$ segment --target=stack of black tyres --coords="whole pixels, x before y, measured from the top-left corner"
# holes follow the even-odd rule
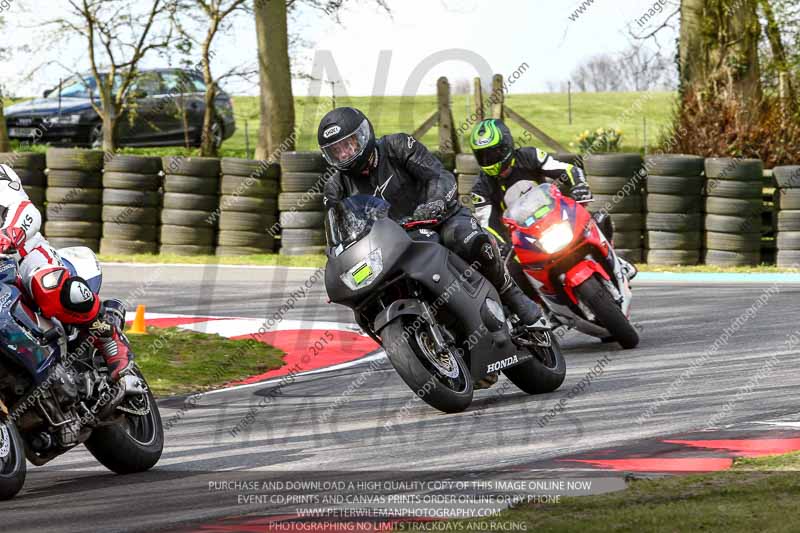
[[[45,201],[46,174],[45,176],[46,161],[45,154],[41,153],[23,152],[14,152],[10,153],[0,153],[0,163],[11,168],[17,173],[30,200],[37,208],[40,212],[44,223],[45,211],[44,207]]]
[[[706,186],[705,221],[705,264],[724,267],[737,266],[754,266],[760,264],[761,254],[761,235],[763,200],[763,163],[758,159],[709,158],[705,163]]]
[[[586,206],[591,213],[605,212],[609,214],[614,226],[613,240],[615,251],[622,257],[631,262],[640,263],[643,258],[643,210],[642,191],[645,174],[642,157],[638,154],[613,153],[609,154],[592,154],[583,158],[585,172],[595,200]]]
[[[46,222],[44,226],[44,234],[53,247],[60,248],[75,246],[87,246],[97,253],[102,229],[101,215],[102,203],[102,172],[104,160],[104,152],[95,150],[48,148],[46,156],[47,168],[46,213]]]
[[[307,151],[283,152],[280,160],[281,174],[281,192],[278,198],[279,221],[281,230],[280,237],[280,255],[308,255],[324,253],[326,241],[324,226],[323,192],[325,183],[333,173],[320,152]]]
[[[776,264],[777,246],[777,216],[778,212],[777,203],[779,190],[775,183],[774,173],[772,169],[765,169],[763,177],[763,203],[761,233],[762,233],[761,248],[761,264]]]
[[[800,166],[783,166],[774,168],[774,177],[777,184],[776,198],[777,216],[777,266],[784,268],[800,268]]]
[[[264,161],[229,158],[222,158],[221,163],[221,190],[219,222],[219,229],[216,252],[217,256],[237,256],[270,253],[274,251],[274,238],[276,233],[278,182],[280,175],[280,165]]]
[[[161,212],[160,253],[185,256],[198,255],[213,255],[215,251],[217,222],[219,215],[220,160],[216,158],[169,156],[162,159],[164,178],[163,208]]]
[[[470,153],[456,154],[455,167],[456,176],[458,187],[458,195],[463,205],[473,209],[471,196],[471,192],[480,172],[480,168],[474,155]]]
[[[584,168],[583,157],[578,154],[573,153],[561,152],[551,153],[549,155],[558,161],[580,167],[580,168]]]
[[[648,174],[646,185],[646,227],[647,231],[645,239],[647,254],[646,260],[647,264],[668,265],[696,265],[700,260],[702,245],[702,217],[704,177],[704,158],[698,156],[675,154],[652,155],[646,158],[645,165]]]
[[[102,254],[158,254],[159,220],[161,173],[161,158],[116,154],[107,158],[104,166],[103,181],[103,203],[102,214],[103,226],[100,250]]]

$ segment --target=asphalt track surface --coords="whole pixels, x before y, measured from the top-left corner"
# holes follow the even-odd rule
[[[713,425],[734,427],[798,413],[797,391],[800,384],[800,354],[787,335],[800,329],[797,319],[800,285],[656,283],[634,283],[633,319],[641,333],[641,345],[631,352],[573,333],[562,341],[569,368],[565,384],[557,392],[533,398],[517,390],[503,378],[493,389],[477,392],[471,409],[458,415],[442,415],[415,398],[385,360],[375,363],[375,371],[366,371],[368,364],[304,376],[282,385],[275,382],[206,394],[167,431],[164,455],[152,472],[120,477],[105,470],[81,447],[43,467],[29,467],[27,485],[16,499],[0,504],[0,522],[4,531],[194,531],[206,524],[228,524],[226,531],[238,531],[227,518],[292,513],[298,506],[265,502],[241,503],[238,490],[226,490],[220,483],[233,480],[321,480],[382,478],[413,479],[460,476],[549,478],[605,475],[583,464],[561,461],[600,449],[619,448],[661,437],[692,433]],[[134,294],[136,303],[146,303],[148,311],[257,318],[273,313],[314,271],[261,268],[135,268],[107,267],[104,295],[122,297]],[[351,322],[350,311],[327,304],[322,283],[317,283],[285,318]],[[691,371],[653,411],[653,402],[737,320],[766,293],[768,298],[707,361]],[[571,395],[558,416],[546,416],[603,359],[603,369],[581,393]],[[167,421],[185,405],[183,397],[160,401],[162,418]],[[253,407],[255,421],[234,437],[230,432]],[[739,392],[770,361],[767,374],[746,395]],[[265,408],[257,405],[274,388],[280,389]],[[727,416],[714,418],[734,399]],[[647,420],[636,420],[651,407]]]

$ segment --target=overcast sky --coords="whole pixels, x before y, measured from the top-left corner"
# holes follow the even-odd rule
[[[341,16],[341,25],[317,11],[300,10],[290,22],[290,28],[312,47],[295,50],[297,71],[311,72],[315,55],[321,60],[332,57],[341,76],[338,93],[346,92],[351,95],[372,95],[377,73],[386,74],[385,94],[397,95],[407,91],[425,94],[435,93],[435,80],[444,74],[453,81],[475,77],[478,68],[508,75],[524,62],[531,67],[511,88],[512,93],[546,92],[549,82],[557,87],[577,65],[593,54],[619,52],[629,45],[628,28],[639,29],[637,21],[654,6],[661,8],[659,0],[581,0],[573,1],[527,0],[387,0],[393,9],[390,17],[368,0],[354,0]],[[4,83],[17,95],[35,95],[54,85],[68,71],[53,66],[25,81],[20,79],[32,66],[56,59],[73,69],[88,69],[83,43],[76,39],[73,43],[43,49],[39,54],[16,53],[0,65]],[[66,11],[66,0],[47,0],[34,3],[29,0],[12,0],[4,14],[7,27],[3,34],[4,44],[40,46],[48,41],[40,23],[46,17],[52,17]],[[220,38],[216,47],[216,71],[248,63],[255,66],[256,53],[254,24],[250,17],[242,16],[235,20],[229,35]],[[428,60],[433,68],[422,78],[419,89],[407,87],[411,74]],[[257,94],[256,86],[236,81],[227,87],[236,94]],[[659,36],[670,55],[675,33],[668,29]],[[308,82],[300,79],[295,82],[296,95],[308,94]],[[152,55],[145,66],[165,66],[168,60]],[[574,11],[583,4],[591,3],[577,18]],[[668,15],[664,8],[655,18],[658,23]]]

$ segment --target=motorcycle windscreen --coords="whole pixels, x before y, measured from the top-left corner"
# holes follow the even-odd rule
[[[354,243],[358,241],[370,232],[375,222],[388,217],[390,204],[381,198],[368,195],[357,195],[344,200],[328,211],[326,219],[326,233],[329,248],[334,249],[336,255]]]
[[[529,181],[519,181],[506,191],[504,200],[507,208],[502,217],[515,221],[520,227],[529,227],[545,217],[551,212],[555,205],[555,201],[551,193],[552,184],[547,183],[539,185]]]

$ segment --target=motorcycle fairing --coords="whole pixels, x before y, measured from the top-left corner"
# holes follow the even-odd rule
[[[20,290],[14,286],[4,284],[0,286],[0,350],[4,356],[26,370],[34,383],[38,385],[46,378],[49,368],[57,360],[59,349],[40,344],[31,332],[43,331],[37,320],[31,317],[24,305],[20,300]]]
[[[439,301],[455,321],[462,338],[468,338],[471,334],[488,329],[466,352],[471,355],[468,361],[473,379],[481,379],[486,376],[490,364],[518,354],[520,364],[531,357],[523,352],[519,353],[506,328],[492,332],[483,322],[480,310],[488,297],[500,302],[496,289],[482,276],[459,257],[442,246],[433,242],[414,241],[400,226],[388,219],[375,221],[371,233],[345,250],[340,255],[330,257],[326,269],[326,284],[330,300],[356,309],[374,293],[375,288],[399,277],[405,277],[415,280],[425,289],[433,303]],[[381,249],[384,268],[369,284],[354,290],[347,287],[340,278],[341,274],[350,270],[376,249]],[[404,314],[417,314],[424,317],[425,304],[421,301],[405,299],[395,302],[379,313],[372,321],[377,334],[388,323]],[[472,275],[463,276],[466,271]]]
[[[596,261],[587,259],[578,263],[567,272],[564,279],[564,288],[567,295],[574,305],[578,305],[578,300],[575,295],[574,290],[589,278],[595,274],[599,275],[606,280],[611,280],[608,274]]]

